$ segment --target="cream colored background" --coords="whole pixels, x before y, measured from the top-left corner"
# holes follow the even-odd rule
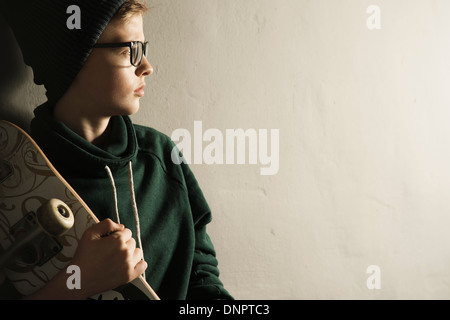
[[[450,1],[442,0],[154,0],[148,2],[155,6],[146,19],[145,32],[151,44],[149,58],[156,72],[147,80],[148,88],[139,114],[133,117],[135,122],[154,127],[169,135],[178,127],[193,131],[194,120],[201,120],[205,129],[280,129],[280,169],[276,176],[260,176],[259,165],[191,165],[213,210],[214,221],[208,229],[217,249],[222,279],[229,291],[238,299],[371,299],[450,298],[450,128],[449,124],[450,30]],[[2,53],[0,92],[0,117],[27,125],[37,104],[44,101],[43,89],[33,86],[31,72],[18,61],[5,63],[8,54]],[[382,29],[371,31],[366,27],[367,7],[372,4],[380,6]],[[366,269],[370,264],[381,267],[381,290],[368,290]]]

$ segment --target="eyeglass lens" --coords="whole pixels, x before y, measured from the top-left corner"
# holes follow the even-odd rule
[[[132,64],[135,66],[139,66],[141,63],[143,57],[146,53],[146,43],[138,42],[134,42],[132,48]]]
[[[142,48],[139,42],[135,42],[133,43],[132,58],[132,64],[136,66],[139,64],[142,56]]]

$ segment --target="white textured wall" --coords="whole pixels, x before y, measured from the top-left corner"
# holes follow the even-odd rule
[[[152,0],[153,9],[146,20],[146,34],[151,44],[149,59],[155,68],[140,113],[133,117],[136,122],[157,128],[169,135],[177,129],[184,128],[194,134],[194,121],[202,121],[203,131],[214,127],[225,135],[226,129],[279,129],[279,171],[275,176],[260,175],[260,165],[191,165],[214,212],[214,221],[208,229],[218,252],[223,282],[237,299],[367,299],[450,298],[450,200],[450,117],[448,81],[450,76],[450,1],[445,0],[157,0]],[[32,85],[30,72],[18,64],[19,72],[5,73],[14,80],[0,82],[1,117],[28,123],[34,105],[43,100],[43,90]],[[381,7],[381,30],[369,30],[366,25],[368,7],[373,4]],[[381,289],[368,290],[366,267],[377,264],[381,271]],[[1,67],[11,67],[3,61]]]

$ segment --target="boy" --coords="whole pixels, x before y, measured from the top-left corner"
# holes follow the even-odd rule
[[[143,15],[147,8],[137,0],[89,0],[77,1],[55,0],[10,0],[0,5],[0,9],[10,24],[22,49],[25,62],[33,68],[35,82],[46,86],[48,101],[36,109],[31,125],[31,134],[55,167],[84,200],[102,222],[85,232],[71,264],[79,266],[81,271],[81,290],[69,290],[66,286],[67,275],[64,269],[44,287],[29,298],[40,299],[82,299],[126,283],[144,273],[148,282],[162,299],[233,299],[220,282],[214,248],[206,232],[206,226],[211,220],[210,210],[190,169],[185,164],[177,165],[171,161],[171,151],[174,145],[169,138],[153,129],[132,124],[129,115],[138,112],[140,98],[144,96],[145,78],[154,72],[146,57],[146,44],[143,29]],[[78,9],[79,27],[72,28],[67,18]],[[79,8],[66,11],[75,2]]]

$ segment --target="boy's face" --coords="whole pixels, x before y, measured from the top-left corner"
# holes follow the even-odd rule
[[[83,110],[84,115],[90,115],[94,117],[106,117],[116,115],[130,115],[136,113],[139,108],[139,101],[143,94],[143,86],[145,86],[145,77],[153,73],[153,69],[144,55],[140,66],[134,67],[130,62],[130,50],[128,46],[119,48],[95,48],[92,52],[82,69],[72,84],[72,98],[77,99],[76,105]],[[105,29],[97,43],[111,43],[137,41],[145,42],[142,15],[133,15],[129,20],[113,19]]]

